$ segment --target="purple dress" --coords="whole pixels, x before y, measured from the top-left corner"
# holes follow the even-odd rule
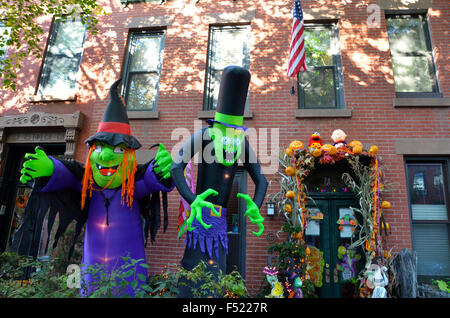
[[[126,205],[122,207],[121,200],[121,188],[103,190],[103,195],[98,191],[92,191],[92,197],[89,203],[85,232],[83,258],[82,263],[86,265],[103,264],[107,271],[118,270],[125,263],[121,258],[127,256],[133,259],[144,259],[136,265],[135,274],[126,279],[130,282],[136,280],[138,284],[143,283],[139,278],[138,273],[147,276],[147,270],[138,264],[145,263],[145,251],[143,229],[138,203],[138,199],[149,195],[157,191],[170,192],[174,187],[167,188],[159,182],[153,170],[153,163],[150,163],[143,176],[135,181],[135,190],[133,204],[131,208]],[[40,192],[48,192],[70,188],[81,193],[81,180],[74,175],[59,161],[49,156],[54,164],[54,172],[47,184],[42,188]],[[93,276],[85,275],[84,279],[87,284],[89,293],[94,289],[90,287],[95,280]],[[108,217],[108,226],[106,221],[107,217],[105,198],[109,200]],[[133,297],[133,288],[129,285],[125,291]]]

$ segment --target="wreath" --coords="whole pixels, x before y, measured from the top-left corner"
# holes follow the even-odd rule
[[[21,208],[25,208],[28,200],[28,195],[18,195],[15,203],[16,207]]]

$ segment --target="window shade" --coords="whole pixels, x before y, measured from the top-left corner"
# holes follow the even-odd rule
[[[433,205],[415,204],[411,204],[412,215],[414,220],[448,220],[447,210],[446,205]]]
[[[416,252],[418,257],[417,275],[433,276],[450,276],[450,249],[449,242],[448,225],[444,224],[413,224],[413,248]]]

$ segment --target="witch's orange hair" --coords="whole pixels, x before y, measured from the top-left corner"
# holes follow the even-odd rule
[[[137,167],[135,150],[133,149],[126,148],[123,157],[123,159],[115,173],[116,174],[122,164],[122,180],[121,203],[125,207],[125,197],[127,205],[131,208],[133,202],[134,192],[135,174],[137,170]],[[93,144],[90,149],[85,165],[85,169],[84,174],[82,179],[81,202],[81,209],[85,208],[84,207],[88,189],[89,191],[89,197],[92,197],[92,190],[98,191],[102,191],[108,187],[111,183],[114,178],[114,174],[109,183],[102,189],[97,189],[93,188],[94,182],[92,175],[92,168],[89,160],[93,150],[96,148]],[[130,154],[131,155],[132,163],[130,167]]]

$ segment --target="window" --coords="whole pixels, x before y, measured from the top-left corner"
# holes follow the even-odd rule
[[[4,60],[6,56],[8,47],[7,42],[9,40],[9,36],[10,28],[7,27],[3,24],[5,23],[0,22],[0,61]]]
[[[418,260],[417,271],[418,278],[423,281],[432,278],[437,278],[450,277],[450,256],[449,233],[450,229],[449,214],[449,184],[448,173],[449,159],[437,160],[419,160],[407,159],[406,163],[407,185],[412,224],[412,242],[414,251],[417,253]]]
[[[309,71],[299,73],[298,78],[298,86],[299,108],[315,109],[338,108],[344,108],[343,86],[338,35],[338,29],[336,24],[321,25],[317,24],[305,25],[305,47],[306,61]]]
[[[225,67],[232,65],[240,66],[249,70],[250,66],[249,41],[250,31],[250,25],[243,25],[239,26],[211,26],[209,36],[208,60],[207,65],[205,93],[204,110],[214,110],[216,109],[222,72]],[[248,97],[246,103],[246,108],[248,108]]]
[[[128,110],[136,111],[145,110],[156,110],[158,92],[163,55],[165,33],[162,31],[141,31],[139,32],[132,32],[130,36],[124,74],[124,96]]]
[[[399,97],[408,95],[408,93],[437,93],[438,89],[429,31],[425,15],[394,15],[386,17],[386,21],[390,47],[396,92]]]
[[[47,95],[63,98],[74,94],[75,90],[77,75],[80,66],[84,43],[85,39],[86,29],[85,25],[77,18],[75,21],[69,20],[65,22],[54,22],[52,27],[48,45],[39,82],[38,95]]]

